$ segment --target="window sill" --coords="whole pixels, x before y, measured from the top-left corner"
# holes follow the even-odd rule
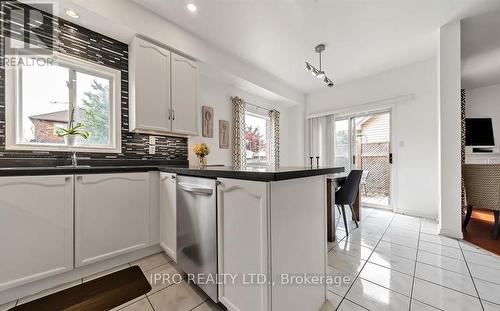
[[[116,147],[108,146],[104,147],[88,146],[71,146],[63,145],[59,146],[51,145],[46,145],[40,144],[41,145],[22,144],[8,145],[10,144],[6,145],[6,151],[17,151],[48,152],[74,152],[97,153],[114,153],[118,154],[121,153],[121,145]]]

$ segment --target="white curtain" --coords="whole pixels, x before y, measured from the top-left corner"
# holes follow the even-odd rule
[[[311,118],[307,120],[306,136],[308,140],[306,159],[306,165],[310,165],[310,157],[313,157],[313,165],[316,166],[316,157],[319,157],[319,162],[320,166],[334,166],[334,162],[335,156],[334,157],[335,141],[335,115],[327,115],[325,116]]]

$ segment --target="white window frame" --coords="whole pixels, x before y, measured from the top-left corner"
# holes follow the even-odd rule
[[[22,132],[21,112],[22,106],[21,66],[5,66],[5,73],[6,103],[5,111],[6,121],[6,150],[42,151],[71,152],[110,153],[121,153],[122,144],[121,135],[121,71],[60,53],[54,52],[51,57],[56,65],[60,65],[69,69],[71,74],[72,70],[96,76],[110,81],[110,143],[107,145],[77,145],[71,146],[67,145],[43,143],[27,143],[18,141],[18,138]],[[69,101],[76,102],[76,93],[73,88],[73,93],[70,89]],[[17,60],[23,56],[16,56]]]
[[[250,166],[269,166],[271,162],[270,153],[270,118],[267,114],[262,113],[257,109],[256,108],[252,109],[251,107],[246,107],[245,112],[245,117],[246,115],[247,114],[252,115],[256,117],[266,119],[266,157],[267,161],[265,162],[248,162],[247,160],[247,165]],[[245,147],[245,151],[246,153],[246,149]]]

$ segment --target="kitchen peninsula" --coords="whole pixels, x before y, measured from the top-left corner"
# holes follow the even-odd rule
[[[325,301],[326,284],[303,284],[281,280],[306,275],[320,276],[326,274],[326,175],[341,172],[344,168],[303,168],[291,167],[269,168],[245,168],[217,167],[195,168],[155,165],[122,165],[118,166],[63,167],[18,167],[0,168],[0,195],[4,202],[0,210],[0,219],[4,220],[0,230],[1,236],[14,235],[15,244],[5,246],[9,253],[0,257],[0,302],[15,299],[18,295],[70,280],[90,271],[95,272],[121,264],[136,253],[143,255],[146,249],[151,253],[158,252],[158,244],[183,268],[182,261],[187,252],[183,245],[202,249],[212,247],[215,258],[208,264],[215,264],[215,273],[237,275],[236,282],[217,285],[212,293],[200,286],[213,300],[218,301],[231,310],[319,310]],[[191,202],[193,206],[209,193],[195,186],[193,180],[201,180],[207,184],[213,184],[213,220],[203,216],[202,222],[191,221],[191,226],[205,227],[211,220],[214,224],[213,240],[208,239],[209,233],[193,243],[188,237],[186,221],[180,209],[181,202]],[[243,284],[239,278],[254,274],[266,277],[265,284]],[[38,262],[26,260],[34,248],[40,254]],[[44,208],[44,217],[40,217],[38,210]],[[15,229],[20,227],[27,228],[22,232]],[[14,212],[21,207],[24,213]],[[198,199],[194,194],[203,194]],[[187,199],[180,197],[184,192]]]

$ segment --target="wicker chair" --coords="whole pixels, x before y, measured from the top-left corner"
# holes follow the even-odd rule
[[[494,214],[495,222],[493,238],[497,240],[500,230],[499,216],[500,210],[500,164],[464,164],[462,167],[462,174],[465,186],[467,207],[467,212],[463,224],[463,228],[465,229],[471,217],[473,207],[474,208],[480,208],[492,210]]]

